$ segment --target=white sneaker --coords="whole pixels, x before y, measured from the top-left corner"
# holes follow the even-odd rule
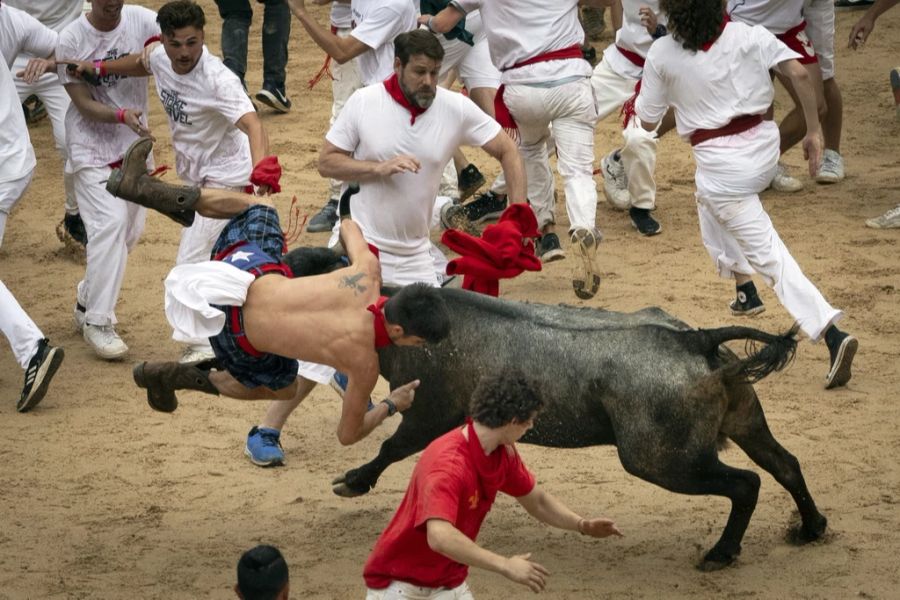
[[[572,281],[573,289],[577,297],[581,299],[590,299],[597,293],[601,280],[599,268],[597,261],[597,248],[603,236],[597,229],[589,229],[577,226],[570,234],[571,244],[579,259],[574,266]]]
[[[184,348],[184,350],[178,362],[182,364],[202,361],[215,358],[215,355],[212,349],[209,345],[189,345]]]
[[[123,358],[129,351],[128,347],[118,335],[112,325],[100,326],[85,323],[83,330],[83,336],[85,340],[92,348],[98,357],[107,360],[114,360]]]
[[[824,149],[822,162],[819,166],[815,179],[816,183],[836,183],[842,181],[845,175],[842,157],[838,152],[830,149]]]
[[[885,229],[900,228],[900,203],[897,206],[889,210],[882,215],[878,217],[866,220],[866,225],[871,228],[880,229]]]
[[[76,303],[73,312],[73,320],[76,327],[77,331],[82,332],[85,324],[86,316],[86,311],[85,307],[76,301]]]
[[[631,198],[627,188],[628,187],[627,178],[624,167],[620,158],[616,158],[616,151],[613,151],[601,160],[601,170],[603,177],[603,181],[604,193],[607,200],[614,208],[621,210],[627,210],[631,205]]]
[[[802,190],[804,186],[802,182],[788,173],[786,168],[782,163],[778,163],[776,169],[776,173],[770,184],[770,188],[776,191],[790,193],[796,192]]]

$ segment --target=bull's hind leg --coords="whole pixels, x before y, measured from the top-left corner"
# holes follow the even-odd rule
[[[338,477],[332,482],[334,494],[344,497],[353,497],[365,494],[376,484],[380,476],[390,465],[422,450],[433,440],[463,422],[464,415],[458,414],[442,419],[435,418],[434,421],[404,417],[394,434],[382,443],[379,453],[373,460]]]
[[[768,472],[791,494],[798,508],[802,521],[800,527],[789,532],[789,539],[797,543],[806,543],[820,538],[826,530],[827,520],[818,510],[806,485],[798,460],[777,442],[769,429],[763,412],[755,393],[750,387],[749,392],[745,389],[734,390],[741,395],[742,402],[733,402],[722,425],[722,432],[728,435],[755,463]]]
[[[731,502],[731,509],[727,523],[719,540],[707,553],[698,568],[707,571],[718,570],[732,563],[740,553],[742,539],[756,505],[760,483],[759,475],[751,471],[739,469],[723,464],[712,449],[693,460],[685,461],[673,456],[656,457],[648,462],[644,456],[640,462],[645,468],[635,464],[632,457],[626,457],[620,444],[619,450],[623,465],[630,473],[674,492],[692,495],[714,495],[727,497]]]

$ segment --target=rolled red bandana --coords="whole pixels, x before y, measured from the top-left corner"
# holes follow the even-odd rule
[[[731,20],[729,15],[727,13],[723,15],[723,19],[719,29],[712,39],[707,42],[701,46],[701,50],[705,52],[709,50],[719,37],[720,37],[726,26]]]
[[[400,105],[410,112],[411,116],[410,124],[414,125],[416,118],[427,110],[414,105],[407,99],[400,86],[397,74],[396,73],[384,81],[385,88],[391,97]]]
[[[373,314],[374,319],[373,324],[375,339],[374,345],[376,349],[388,346],[393,343],[386,329],[386,320],[382,310],[389,297],[381,296],[376,303],[369,305],[366,309]]]
[[[281,191],[280,182],[280,178],[282,174],[282,169],[278,161],[277,156],[266,156],[255,166],[251,174],[250,179],[251,183],[257,186],[267,185],[273,193],[278,193]]]

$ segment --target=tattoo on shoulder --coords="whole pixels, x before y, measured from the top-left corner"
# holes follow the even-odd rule
[[[367,286],[362,285],[360,281],[365,277],[365,273],[358,273],[353,275],[347,275],[342,277],[338,285],[339,288],[349,288],[353,290],[356,295],[361,294],[367,290]]]

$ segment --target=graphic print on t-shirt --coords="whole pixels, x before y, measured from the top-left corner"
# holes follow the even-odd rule
[[[110,74],[108,73],[100,78],[103,86],[110,87],[115,87],[119,80],[128,77],[124,75]],[[110,48],[106,53],[101,60],[104,61],[113,61],[130,55],[130,52],[121,52],[116,48]]]
[[[164,88],[160,90],[160,99],[163,105],[165,111],[174,122],[188,125],[192,124],[188,114],[185,110],[186,102],[181,99],[177,91]]]

